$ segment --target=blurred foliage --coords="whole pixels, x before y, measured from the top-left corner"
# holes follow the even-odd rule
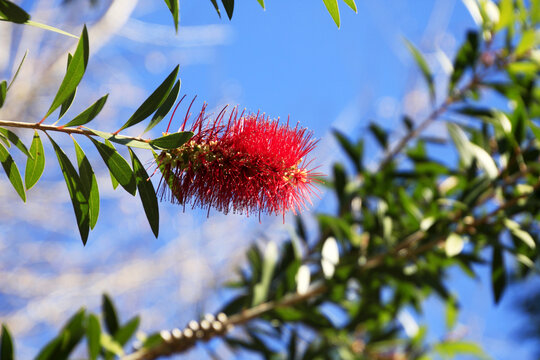
[[[538,273],[540,195],[540,91],[538,80],[540,69],[539,1],[502,0],[497,4],[487,0],[472,3],[479,18],[479,28],[468,32],[455,56],[446,93],[436,93],[431,70],[419,50],[410,43],[406,43],[428,87],[433,109],[424,119],[403,118],[405,134],[394,142],[394,135],[375,123],[369,124],[369,133],[385,155],[376,167],[365,165],[372,155],[364,152],[364,139],[355,140],[335,130],[334,135],[350,162],[333,164],[331,180],[325,183],[338,200],[335,213],[316,213],[317,230],[313,232],[298,216],[295,231],[284,243],[268,243],[264,249],[254,245],[246,252],[247,264],[238,270],[238,279],[228,285],[236,294],[216,318],[210,315],[181,329],[139,336],[133,352],[127,346],[138,328],[139,317],[122,323],[111,299],[104,295],[101,317],[80,309],[38,355],[36,359],[67,359],[79,343],[86,339],[89,359],[152,359],[185,351],[198,342],[220,336],[232,351],[250,351],[265,359],[408,359],[452,358],[460,353],[488,359],[479,346],[463,339],[455,331],[460,299],[454,297],[447,281],[448,270],[457,267],[474,279],[480,266],[490,268],[493,299],[497,304],[504,295],[511,277],[515,282]],[[67,126],[72,134],[96,135],[104,140],[92,140],[110,171],[111,177],[133,196],[138,189],[152,229],[157,236],[155,192],[143,185],[148,175],[132,152],[132,166],[116,151],[112,143],[148,149],[169,149],[181,146],[191,137],[189,133],[146,141],[136,138]],[[93,170],[78,144],[77,169],[51,137],[69,191],[84,243],[97,215]],[[42,172],[43,152],[40,137],[36,134],[29,150],[14,134],[3,128],[0,132],[0,160],[17,193],[25,200],[24,193],[38,180]],[[427,341],[429,329],[424,326],[409,328],[402,315],[410,310],[422,314],[425,299],[433,294],[447,303],[447,336],[436,343]],[[177,97],[177,67],[156,89],[119,131],[148,118],[154,112],[159,120],[170,110],[169,97]],[[87,38],[84,29],[76,52],[69,59],[67,73],[47,116],[55,109],[71,101],[88,61]],[[433,150],[433,139],[423,134],[428,125],[445,121],[448,131],[445,154],[457,153],[456,162],[449,155],[438,159]],[[6,325],[2,327],[0,360],[14,359],[14,343]],[[25,185],[9,152],[12,144],[28,157]],[[24,22],[20,10],[7,1],[0,0],[0,15],[9,21]],[[91,121],[104,105],[98,101],[74,123]],[[339,26],[337,0],[323,1]],[[536,320],[538,307],[525,302],[524,309]],[[165,1],[176,23],[177,2]],[[9,83],[2,81],[0,104],[5,101]],[[235,1],[221,1],[231,18]],[[531,334],[538,337],[538,328],[531,322]],[[227,335],[232,324],[241,328]],[[355,10],[354,0],[344,2]],[[219,12],[217,1],[211,2]]]

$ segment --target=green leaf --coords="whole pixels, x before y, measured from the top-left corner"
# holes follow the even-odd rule
[[[127,136],[117,135],[111,133],[85,128],[93,133],[98,136],[106,140],[126,146],[140,148],[150,150],[155,149],[159,149],[149,144],[151,143],[149,140],[139,139]]]
[[[73,102],[76,95],[77,89],[75,88],[68,98],[62,103],[58,119],[62,118],[65,113],[71,106]],[[69,68],[69,65],[72,59],[72,55],[68,53],[67,68]]]
[[[94,172],[86,155],[74,138],[73,138],[77,159],[79,171],[79,175],[85,196],[88,201],[90,222],[90,229],[93,229],[96,225],[99,214],[100,205],[99,192],[97,181]]]
[[[24,202],[26,201],[26,195],[21,176],[17,166],[13,159],[6,148],[0,143],[0,162],[1,162],[5,172],[14,188]]]
[[[489,359],[489,358],[480,347],[480,346],[474,343],[459,341],[447,341],[439,343],[433,345],[433,349],[445,358],[448,356],[453,358],[454,357],[461,354],[467,354],[472,355],[480,359]]]
[[[72,120],[62,127],[79,126],[84,125],[91,121],[100,113],[108,98],[108,93],[102,97],[77,116]]]
[[[181,81],[179,79],[175,84],[165,101],[158,109],[147,127],[143,132],[146,132],[150,130],[154,127],[165,117],[172,107],[178,96],[180,88]]]
[[[178,31],[179,13],[179,0],[165,0],[165,2],[169,9],[173,17],[174,24],[175,26],[175,30]]]
[[[124,355],[124,352],[121,345],[112,338],[112,337],[105,333],[101,333],[100,342],[101,346],[108,351],[114,354],[115,355],[120,357]]]
[[[409,41],[406,39],[404,39],[407,47],[413,56],[413,57],[421,71],[426,82],[428,86],[430,95],[431,101],[434,102],[436,98],[434,82],[433,78],[433,74],[424,58],[417,48]]]
[[[461,47],[458,52],[454,60],[453,68],[454,68],[453,72],[452,72],[449,84],[449,93],[453,93],[455,87],[464,74],[466,69],[473,68],[477,59],[478,55],[479,35],[474,31],[469,31],[467,34],[467,38],[465,42]]]
[[[536,248],[536,244],[532,236],[527,232],[522,229],[518,223],[510,219],[506,218],[503,220],[505,227],[509,229],[512,234],[513,235],[517,238],[519,239],[529,247],[534,250]]]
[[[379,144],[383,149],[387,149],[388,147],[388,135],[380,126],[373,122],[370,122],[369,127],[370,132],[371,132]]]
[[[452,330],[455,326],[457,321],[458,315],[458,307],[456,302],[456,298],[454,296],[450,296],[446,301],[446,327],[448,331]]]
[[[340,16],[339,12],[338,1],[336,0],[323,0],[328,12],[329,12],[338,28],[340,28]]]
[[[336,138],[349,157],[352,161],[357,171],[360,172],[363,170],[363,164],[362,160],[364,145],[363,141],[359,141],[356,145],[353,145],[349,139],[344,134],[337,130],[333,130],[333,133]]]
[[[12,143],[24,154],[28,157],[32,157],[28,150],[24,144],[16,134],[9,130],[2,128],[0,128],[0,133],[3,135]]]
[[[8,329],[5,325],[2,325],[2,329],[0,341],[0,359],[3,360],[14,360],[15,356],[14,355],[14,347],[11,335]]]
[[[148,175],[144,167],[133,151],[129,148],[133,168],[141,201],[147,218],[151,228],[156,238],[158,237],[159,227],[159,208],[156,193]]]
[[[3,80],[4,81],[0,82],[0,109],[3,105],[7,94],[7,81]]]
[[[511,27],[513,23],[514,19],[514,11],[513,0],[501,0],[499,4],[499,13],[500,15],[498,23],[495,27],[495,31],[499,31],[507,27]]]
[[[116,342],[122,346],[124,346],[135,333],[139,327],[140,321],[139,316],[136,316],[130,320],[123,326],[119,328],[116,332],[113,337]]]
[[[30,20],[29,20],[24,24],[50,31],[58,33],[67,36],[77,39],[79,39],[79,37],[73,34],[69,33],[65,31],[49,25],[45,24],[44,24]]]
[[[8,91],[16,79],[25,60],[28,53],[28,50],[26,50],[20,63],[16,71],[9,84],[7,88]]]
[[[43,348],[35,359],[36,360],[67,360],[70,354],[82,339],[85,333],[85,322],[86,318],[84,309],[80,309],[75,315],[71,317],[67,324],[63,328],[57,337],[50,342]]]
[[[115,148],[107,145],[91,138],[91,140],[96,147],[102,158],[112,174],[121,186],[130,194],[135,195],[136,193],[136,182],[131,168],[126,160],[117,152]]]
[[[112,300],[107,294],[103,294],[102,299],[102,313],[106,328],[109,333],[114,335],[119,329],[119,322],[116,309]]]
[[[175,149],[178,148],[187,142],[193,136],[193,132],[186,131],[184,132],[179,132],[170,134],[151,140],[150,144],[160,149],[165,150]]]
[[[277,263],[278,257],[278,248],[275,242],[272,241],[267,244],[265,249],[262,268],[262,272],[260,282],[256,284],[253,290],[253,298],[252,307],[260,304],[267,300],[267,297],[271,282],[275,267]]]
[[[445,246],[444,246],[447,257],[452,257],[457,255],[461,253],[463,249],[464,245],[464,240],[462,236],[455,233],[451,233],[447,238],[445,242]]]
[[[221,18],[221,15],[219,7],[216,0],[210,0],[212,3],[219,17]]]
[[[86,245],[89,232],[90,219],[89,214],[89,205],[80,177],[67,156],[64,152],[48,134],[47,135],[51,142],[56,153],[61,170],[63,174],[68,191],[70,195],[80,234],[83,244]]]
[[[0,0],[0,19],[20,24],[22,24],[26,22],[30,19],[30,15],[25,11],[21,8],[15,4],[9,1],[5,0]]]
[[[477,145],[473,143],[469,143],[468,146],[471,152],[477,161],[478,165],[484,170],[490,179],[494,179],[498,177],[499,172],[497,167],[492,157],[488,154],[486,150]]]
[[[258,0],[258,2],[263,9],[265,9],[265,5],[264,0]],[[345,0],[348,1],[354,1],[352,0]]]
[[[101,328],[98,317],[93,314],[89,314],[86,332],[87,340],[88,354],[89,360],[96,360],[99,354],[101,347],[100,343],[101,333]]]
[[[45,164],[45,155],[43,145],[39,135],[37,131],[35,131],[29,152],[32,155],[28,157],[26,165],[25,174],[25,184],[27,191],[35,185],[42,175],[44,170]]]
[[[507,283],[507,277],[505,267],[504,258],[501,246],[493,246],[493,255],[491,265],[491,273],[492,289],[494,297],[495,304],[499,303],[505,290]]]
[[[464,132],[458,125],[451,123],[447,123],[447,128],[452,139],[459,153],[461,159],[465,167],[467,168],[471,165],[474,158],[474,155],[471,150],[470,145],[469,147],[470,142],[467,136]]]
[[[143,103],[128,120],[116,133],[126,128],[134,125],[144,120],[157,110],[165,101],[167,96],[171,90],[176,80],[178,74],[179,68],[178,64],[173,71],[169,75]]]
[[[53,101],[47,113],[44,117],[44,120],[46,118],[63,103],[68,99],[75,90],[83,77],[88,62],[89,50],[88,34],[86,26],[84,26],[77,48],[69,65],[65,76]]]
[[[525,54],[527,52],[532,49],[535,45],[536,40],[535,29],[530,29],[523,32],[522,37],[515,51],[515,55],[518,57]]]
[[[234,0],[221,0],[224,7],[228,16],[229,20],[231,20],[233,15],[234,7]]]
[[[355,13],[359,12],[357,11],[357,7],[355,1],[355,0],[343,0]]]
[[[116,189],[119,185],[118,181],[116,179],[110,170],[109,169],[109,173],[111,181],[112,186],[115,191]],[[105,144],[108,146],[113,147],[113,145],[110,141],[106,140],[105,139]]]

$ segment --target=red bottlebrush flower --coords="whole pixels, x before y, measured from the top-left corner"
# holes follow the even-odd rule
[[[288,210],[295,213],[305,207],[314,191],[315,174],[305,159],[306,155],[314,148],[315,143],[310,132],[297,126],[292,129],[288,124],[280,125],[278,120],[271,120],[263,115],[238,113],[236,107],[232,111],[228,120],[224,120],[225,107],[213,121],[208,121],[205,111],[207,105],[204,105],[190,129],[194,134],[190,141],[179,148],[162,152],[157,158],[157,163],[162,173],[162,178],[159,185],[162,200],[167,197],[171,202],[185,205],[189,203],[209,210],[213,207],[222,212],[247,213],[285,214]],[[189,115],[189,110],[180,130],[184,132]]]

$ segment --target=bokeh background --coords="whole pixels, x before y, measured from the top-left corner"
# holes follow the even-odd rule
[[[395,131],[394,140],[400,136],[402,113],[419,120],[430,109],[426,87],[403,41],[405,37],[418,46],[433,69],[437,86],[445,90],[448,66],[467,29],[476,26],[464,0],[377,1],[357,0],[358,15],[341,4],[341,29],[337,29],[320,0],[268,1],[264,12],[255,0],[238,2],[232,21],[219,19],[209,1],[191,0],[180,1],[180,29],[175,33],[171,17],[163,1],[109,0],[73,0],[67,1],[40,0],[16,2],[32,14],[32,19],[79,34],[85,22],[89,28],[91,54],[89,65],[66,121],[106,93],[110,93],[108,103],[92,127],[105,131],[115,131],[176,65],[180,63],[181,92],[190,98],[197,95],[196,108],[206,101],[216,114],[226,104],[284,119],[311,129],[320,142],[313,156],[320,171],[328,174],[332,163],[343,159],[330,131],[336,128],[354,138],[364,136],[370,120]],[[101,199],[101,216],[85,247],[81,244],[66,187],[50,144],[46,143],[47,163],[44,177],[28,194],[27,204],[23,204],[2,174],[0,184],[0,321],[8,324],[16,340],[16,350],[20,359],[30,359],[56,332],[66,319],[81,306],[98,312],[102,293],[110,294],[118,306],[122,320],[141,313],[143,332],[183,326],[203,312],[214,312],[231,296],[221,285],[234,277],[235,269],[244,262],[244,250],[253,243],[283,240],[292,229],[292,217],[250,217],[187,209],[165,203],[160,203],[160,237],[153,238],[138,197],[134,198],[119,188],[113,191],[107,170],[87,139],[78,139],[88,154],[99,180]],[[25,51],[29,53],[20,75],[0,112],[0,119],[34,122],[42,118],[63,76],[67,53],[77,44],[74,39],[31,27],[0,23],[0,79],[10,79]],[[494,359],[533,359],[533,345],[522,342],[517,332],[525,321],[516,308],[517,299],[539,283],[515,284],[495,308],[486,272],[477,280],[467,279],[456,269],[449,280],[461,301],[459,336],[479,342]],[[430,297],[424,315],[406,311],[400,318],[406,330],[414,332],[420,324],[427,324],[431,340],[445,336],[443,302]],[[323,190],[304,215],[308,221],[313,212],[334,212],[334,199]],[[226,359],[234,356],[218,340],[206,345]],[[62,134],[53,137],[75,159],[70,137]],[[208,357],[207,348],[200,346],[181,358],[199,359]],[[368,142],[368,152],[374,165],[382,155],[379,148]],[[186,103],[180,107],[171,126],[179,127],[186,109]],[[433,125],[429,130],[434,136],[447,137],[443,126]],[[138,156],[152,169],[151,154],[141,151]],[[138,135],[145,124],[128,129],[125,134]],[[456,155],[441,147],[439,156],[453,159]],[[166,126],[165,120],[150,135],[158,137]],[[18,132],[29,143],[31,132]]]

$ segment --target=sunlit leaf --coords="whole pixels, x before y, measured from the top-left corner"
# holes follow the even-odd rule
[[[79,39],[79,37],[75,35],[55,27],[45,24],[37,22],[30,20],[29,20],[24,24],[29,25],[38,28],[54,32],[70,37],[77,39]]]
[[[500,15],[499,20],[495,27],[495,31],[499,31],[507,27],[512,26],[514,19],[514,9],[513,0],[501,0],[499,3],[499,11]]]
[[[169,9],[173,18],[174,23],[175,27],[175,30],[178,31],[179,13],[179,0],[165,0],[165,2]]]
[[[264,0],[257,0],[260,5],[264,10],[265,8],[265,4]],[[347,0],[350,1],[352,0]]]
[[[8,178],[16,191],[21,198],[25,202],[26,200],[26,195],[21,176],[17,166],[13,159],[6,148],[0,143],[0,161]]]
[[[264,254],[262,268],[262,272],[260,282],[256,284],[253,291],[254,291],[252,306],[258,305],[265,301],[266,301],[272,277],[278,258],[278,248],[276,242],[270,241],[266,246]]]
[[[8,91],[18,76],[18,75],[25,60],[28,53],[28,50],[26,50],[21,61],[18,66],[16,71],[9,84],[7,88]]]
[[[515,50],[515,55],[519,57],[520,56],[524,54],[535,46],[536,38],[536,34],[535,29],[530,29],[523,32],[522,37],[516,49]]]
[[[355,4],[355,0],[342,0],[356,13],[358,12],[356,2]]]
[[[25,174],[25,184],[27,191],[35,185],[42,175],[44,170],[45,164],[45,155],[43,145],[39,135],[37,131],[35,131],[31,145],[29,151],[32,156],[28,157],[26,165]]]
[[[463,249],[464,245],[464,240],[462,236],[455,233],[451,233],[447,238],[445,242],[445,246],[444,246],[446,254],[448,257],[452,257],[457,255],[461,253]]]
[[[90,229],[93,229],[96,225],[99,214],[100,205],[99,192],[97,181],[94,172],[86,155],[74,138],[73,138],[77,159],[79,171],[79,175],[85,196],[88,200],[90,223]]]
[[[93,133],[98,136],[108,141],[120,144],[126,146],[140,148],[149,150],[158,149],[151,145],[149,141],[121,135],[117,135],[110,133],[87,128],[85,128]]]
[[[55,110],[70,97],[77,87],[81,80],[87,67],[89,52],[89,45],[87,28],[84,26],[77,48],[69,65],[64,78],[52,103],[44,118],[48,117]]]
[[[90,225],[89,208],[88,200],[85,195],[84,187],[78,174],[71,162],[64,152],[49,135],[48,136],[56,153],[60,167],[64,177],[72,203],[82,241],[84,245],[86,244],[89,232]]]
[[[151,228],[156,238],[158,237],[159,229],[159,210],[156,192],[144,167],[133,151],[129,149],[134,173],[140,198],[147,218]]]
[[[151,120],[144,132],[146,132],[150,130],[158,124],[165,117],[172,107],[178,96],[180,88],[181,82],[182,81],[178,80],[168,95],[167,99],[163,103],[158,109]]]
[[[184,132],[179,132],[170,134],[154,139],[150,141],[150,145],[154,146],[157,148],[165,150],[175,149],[178,148],[187,142],[193,136],[193,132],[186,131]]]
[[[100,342],[101,346],[106,350],[118,356],[123,356],[124,352],[122,346],[109,335],[106,333],[101,333]]]
[[[436,97],[435,91],[435,87],[434,83],[433,74],[423,56],[420,52],[411,42],[404,38],[406,44],[414,59],[420,69],[427,84],[428,85],[431,101],[434,102]]]
[[[91,140],[95,146],[112,174],[121,186],[130,194],[135,195],[136,193],[136,184],[133,172],[127,161],[112,147],[91,138]]]
[[[134,125],[144,120],[157,110],[166,100],[168,95],[176,81],[179,69],[179,65],[177,65],[173,71],[169,75],[143,103],[128,120],[117,132]]]
[[[338,0],[323,0],[328,12],[329,12],[338,28],[340,27],[340,16],[338,4]]]

